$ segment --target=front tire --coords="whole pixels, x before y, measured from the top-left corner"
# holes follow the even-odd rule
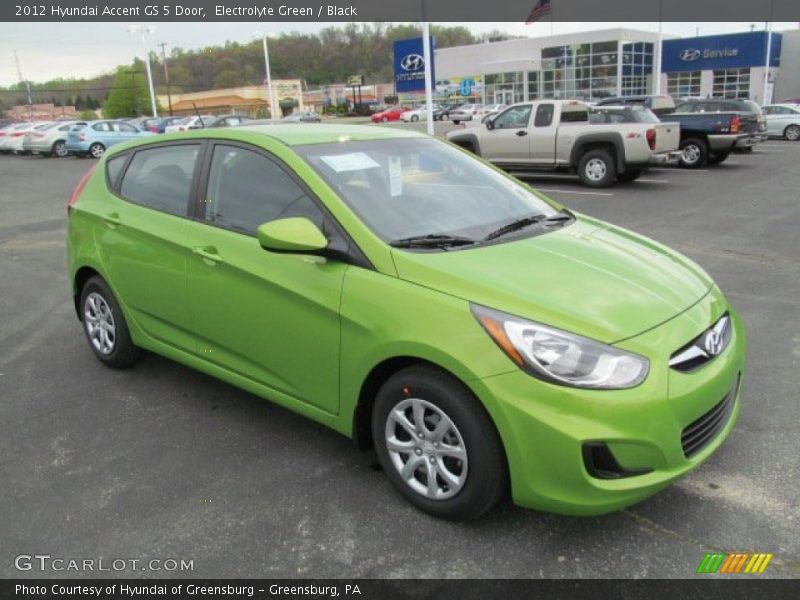
[[[419,120],[419,116],[417,115],[412,115],[410,119],[412,123],[413,122],[418,122]]]
[[[51,151],[51,155],[60,158],[66,157],[69,153],[67,149],[64,141],[58,141],[53,144],[53,146]]]
[[[462,383],[445,373],[429,366],[414,366],[402,370],[388,379],[377,394],[372,417],[372,433],[379,462],[397,491],[416,507],[435,516],[452,520],[466,520],[476,518],[490,509],[502,498],[508,487],[507,465],[501,441],[492,421],[482,405]]]
[[[709,152],[707,143],[702,138],[688,138],[680,142],[681,157],[679,161],[680,166],[684,168],[693,169],[700,168],[706,165],[708,160]]]
[[[87,281],[82,290],[80,299],[81,317],[85,334],[90,347],[97,358],[104,364],[112,368],[121,369],[131,366],[140,356],[141,350],[133,344],[125,318],[112,292],[104,280],[98,276],[93,276]]]
[[[579,161],[578,168],[578,175],[582,184],[589,187],[598,188],[607,187],[613,184],[617,177],[616,165],[612,156],[607,150],[601,149],[597,149],[586,152]]]
[[[800,126],[792,124],[788,126],[784,131],[784,136],[787,140],[792,141],[796,141],[800,140]]]
[[[98,159],[102,157],[105,151],[105,147],[100,143],[93,143],[89,148],[88,155],[93,158]]]

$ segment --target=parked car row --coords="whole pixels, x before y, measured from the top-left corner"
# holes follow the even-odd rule
[[[447,132],[449,140],[510,171],[556,170],[576,173],[583,184],[592,187],[606,187],[618,181],[628,182],[637,179],[651,165],[676,159],[680,167],[693,169],[721,163],[733,152],[746,152],[773,135],[794,141],[800,138],[800,105],[769,105],[762,110],[756,103],[746,100],[709,99],[683,101],[676,106],[671,97],[659,96],[605,98],[592,106],[578,100],[566,101],[547,100],[516,104],[483,119],[485,127],[470,127]],[[450,115],[454,122],[462,108]]]

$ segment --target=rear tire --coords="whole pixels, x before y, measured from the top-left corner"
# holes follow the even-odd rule
[[[93,143],[89,148],[88,155],[93,158],[98,159],[102,157],[105,151],[105,147],[100,143]]]
[[[141,350],[133,344],[125,318],[110,288],[100,276],[93,276],[86,282],[81,291],[80,301],[81,319],[86,337],[92,351],[103,364],[116,369],[124,369],[134,364],[141,354]]]
[[[616,165],[612,156],[607,150],[601,149],[596,149],[587,151],[580,159],[578,165],[578,175],[582,184],[589,187],[598,188],[607,187],[611,185],[616,181],[617,175]]]
[[[410,118],[411,122],[418,122],[419,120],[419,116],[417,115],[412,115]]]
[[[688,138],[681,141],[679,148],[682,153],[679,161],[680,167],[691,169],[701,168],[707,164],[709,153],[708,146],[705,140],[701,138]]]
[[[417,508],[435,516],[452,520],[473,519],[488,511],[501,499],[508,489],[508,468],[501,441],[494,425],[484,407],[462,383],[448,374],[428,366],[412,366],[397,373],[386,381],[377,394],[372,416],[372,433],[379,462],[395,489]]]
[[[784,136],[787,140],[792,141],[796,141],[800,140],[800,126],[792,124],[788,126],[784,131]]]

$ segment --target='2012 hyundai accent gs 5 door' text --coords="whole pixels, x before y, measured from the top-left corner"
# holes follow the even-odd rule
[[[298,412],[374,448],[382,467],[400,494],[428,513],[454,519],[476,518],[509,492],[518,505],[569,514],[600,514],[640,501],[696,467],[721,445],[735,424],[745,357],[745,333],[739,317],[709,276],[692,261],[652,240],[568,210],[458,147],[416,133],[363,126],[272,125],[193,131],[114,147],[81,182],[69,201],[68,255],[75,305],[93,353],[109,367],[128,367],[143,348],[184,363]]]

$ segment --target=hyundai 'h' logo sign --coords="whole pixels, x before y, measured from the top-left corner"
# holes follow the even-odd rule
[[[701,51],[698,49],[688,48],[681,51],[679,56],[682,61],[688,62],[693,61],[699,59],[701,55]]]
[[[424,65],[424,59],[422,55],[416,54],[408,54],[402,58],[400,62],[400,66],[403,70],[408,71],[416,71],[422,69]]]
[[[709,356],[717,356],[722,351],[724,339],[722,335],[713,329],[707,332],[704,342],[704,346],[705,350]]]

